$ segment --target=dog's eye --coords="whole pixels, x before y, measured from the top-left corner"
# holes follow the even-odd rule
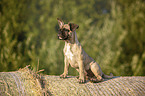
[[[63,31],[65,31],[69,32],[69,30],[64,28]]]
[[[65,31],[69,32],[69,30],[67,28]]]
[[[66,28],[65,31],[69,32],[68,28],[67,30]]]

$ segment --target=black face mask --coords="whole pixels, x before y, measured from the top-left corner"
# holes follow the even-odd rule
[[[58,39],[63,40],[68,40],[69,36],[69,30],[64,28],[65,29],[59,29],[58,35]]]

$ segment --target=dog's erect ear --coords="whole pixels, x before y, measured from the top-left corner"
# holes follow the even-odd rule
[[[74,31],[80,27],[76,24],[70,23],[69,22],[70,30],[73,31]]]
[[[58,22],[60,28],[63,28],[61,27],[65,24],[64,23],[61,19],[57,18]]]

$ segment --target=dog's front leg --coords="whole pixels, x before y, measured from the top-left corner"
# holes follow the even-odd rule
[[[60,75],[60,78],[66,78],[68,74],[69,63],[66,57],[65,57],[64,61],[65,65],[64,69],[64,73]]]
[[[79,63],[79,83],[85,83],[86,81],[85,80],[84,69],[83,60],[80,60]]]

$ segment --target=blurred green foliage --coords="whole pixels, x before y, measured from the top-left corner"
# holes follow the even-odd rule
[[[79,25],[79,29],[75,31],[77,31],[78,38],[83,47],[86,52],[98,62],[102,69],[104,73],[108,74],[111,72],[115,75],[145,75],[145,16],[145,4],[144,0],[87,0],[48,0],[0,0],[0,71],[9,71],[16,70],[30,64],[34,70],[37,70],[39,60],[39,69],[45,69],[44,73],[49,74],[60,75],[63,71],[64,64],[63,59],[63,51],[64,42],[57,39],[57,34],[58,26],[56,18],[58,17],[64,20],[66,24],[68,22],[73,22]],[[78,73],[72,68],[70,68],[70,75],[77,75]]]

